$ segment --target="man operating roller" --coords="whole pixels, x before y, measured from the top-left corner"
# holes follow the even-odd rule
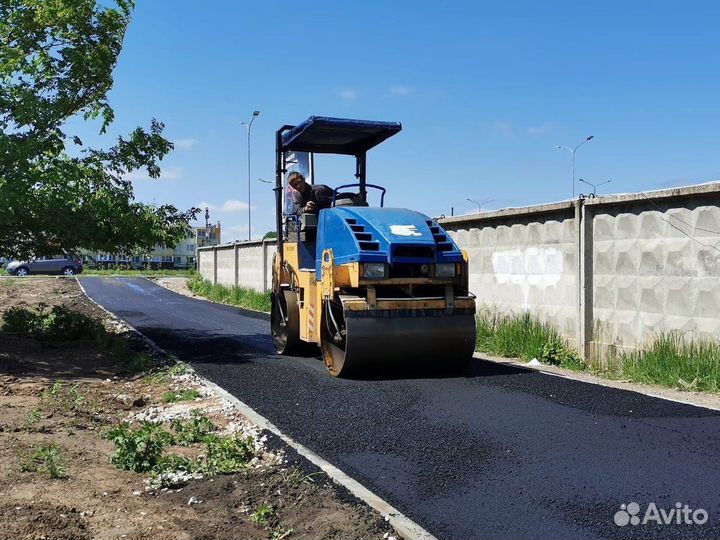
[[[308,213],[318,214],[320,210],[332,207],[333,189],[323,184],[310,185],[300,172],[294,171],[288,177],[288,183],[296,192],[295,206],[297,214]]]

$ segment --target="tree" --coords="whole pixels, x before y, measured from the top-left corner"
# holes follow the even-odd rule
[[[0,0],[0,256],[21,258],[81,249],[115,252],[149,251],[155,245],[172,246],[186,236],[189,220],[194,218],[197,208],[182,212],[170,205],[147,205],[136,201],[127,172],[145,168],[150,177],[158,179],[160,172],[158,162],[172,150],[172,144],[162,136],[163,124],[153,119],[149,129],[137,128],[128,137],[121,137],[107,150],[88,148],[76,134],[66,132],[67,120],[78,115],[86,120],[101,119],[100,133],[104,134],[115,116],[106,96],[113,84],[112,76],[134,5],[133,0],[96,1],[92,0]]]

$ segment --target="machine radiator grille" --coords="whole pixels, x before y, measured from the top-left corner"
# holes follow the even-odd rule
[[[350,225],[350,228],[353,233],[355,238],[358,242],[359,248],[362,251],[380,251],[379,241],[373,240],[371,232],[365,232],[365,227],[352,218],[346,218],[346,222]]]
[[[441,252],[452,251],[454,248],[452,243],[442,229],[436,224],[432,221],[426,221],[429,227],[437,246],[437,250]]]

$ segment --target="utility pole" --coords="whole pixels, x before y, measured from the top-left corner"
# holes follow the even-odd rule
[[[561,149],[566,149],[571,152],[572,160],[572,194],[573,200],[575,197],[575,184],[576,186],[575,177],[575,154],[578,148],[587,142],[588,142],[594,138],[594,136],[590,135],[583,141],[574,147],[558,145],[557,144],[556,148]]]
[[[245,125],[247,129],[247,170],[248,192],[248,240],[251,240],[251,158],[250,154],[251,150],[251,128],[254,121],[259,115],[261,111],[255,110],[249,122],[241,122],[241,124]]]

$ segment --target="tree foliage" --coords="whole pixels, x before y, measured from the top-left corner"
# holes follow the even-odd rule
[[[194,217],[196,209],[182,212],[170,205],[152,206],[136,202],[127,173],[144,168],[152,179],[160,176],[158,162],[172,150],[172,144],[162,136],[163,125],[153,119],[148,129],[138,127],[128,136],[118,138],[113,146],[104,150],[87,147],[76,134],[67,132],[67,121],[74,117],[101,121],[100,133],[104,133],[113,120],[113,111],[106,97],[113,84],[112,76],[134,5],[132,0],[101,1],[89,0],[0,0],[0,256],[17,257],[55,253],[62,249],[73,251],[80,248],[111,252],[149,250],[155,245],[174,245],[185,236],[189,220]]]

